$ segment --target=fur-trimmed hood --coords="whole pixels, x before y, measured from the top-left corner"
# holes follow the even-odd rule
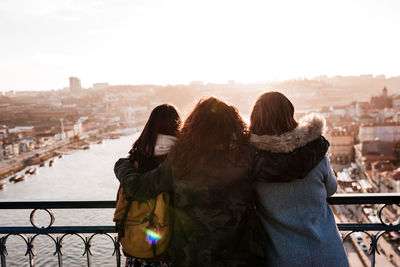
[[[306,144],[322,135],[324,131],[325,127],[325,120],[320,114],[312,113],[307,115],[300,119],[298,126],[294,130],[290,131],[278,136],[276,135],[259,135],[251,134],[250,139],[250,144],[258,149],[267,151],[275,153],[287,153],[291,152],[297,148],[305,146]]]

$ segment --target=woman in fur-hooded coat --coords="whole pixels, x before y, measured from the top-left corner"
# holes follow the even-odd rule
[[[251,114],[250,142],[254,149],[254,161],[251,176],[255,184],[257,195],[257,204],[264,229],[267,233],[265,248],[267,259],[266,266],[317,266],[334,267],[349,266],[346,254],[334,218],[332,211],[326,200],[330,196],[336,192],[337,182],[326,156],[302,179],[298,179],[291,182],[285,182],[286,178],[280,174],[286,172],[285,165],[278,162],[274,166],[270,166],[270,173],[266,173],[261,167],[270,164],[264,160],[263,154],[274,155],[274,153],[293,153],[317,139],[321,138],[325,122],[322,118],[314,114],[307,116],[298,122],[293,119],[294,110],[293,106],[285,96],[277,92],[270,92],[260,96]],[[274,183],[265,183],[265,175],[275,176]],[[307,165],[309,160],[305,157],[302,162]],[[258,178],[263,176],[263,180]]]

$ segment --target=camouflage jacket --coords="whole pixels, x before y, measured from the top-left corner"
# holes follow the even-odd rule
[[[182,179],[173,176],[171,169],[162,166],[141,175],[127,159],[119,159],[115,165],[114,171],[121,184],[129,195],[139,200],[153,198],[161,192],[167,192],[171,194],[171,203],[170,211],[173,218],[172,237],[168,251],[172,259],[174,266],[261,266],[263,262],[263,241],[266,237],[258,221],[254,207],[254,200],[255,194],[247,171],[255,169],[247,164],[240,166],[235,166],[228,162],[220,159],[216,159],[210,162],[206,168],[194,174],[188,179]],[[268,159],[263,166],[257,166],[257,172],[265,174],[266,181],[272,178],[275,182],[276,176],[272,175],[274,162],[286,162],[286,172],[298,171],[300,175],[286,176],[296,179],[307,173],[316,165],[327,151],[328,145],[321,140],[309,144],[302,150],[295,152],[306,155],[313,164],[303,165],[300,161],[302,157],[294,156],[290,154],[268,154],[260,155]],[[244,157],[249,159],[246,163],[253,164],[252,157],[260,157],[256,150],[248,148],[248,152]],[[257,179],[263,178],[257,175]]]

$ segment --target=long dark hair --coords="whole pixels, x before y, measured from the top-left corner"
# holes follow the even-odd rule
[[[212,97],[200,100],[191,113],[186,119],[182,128],[177,142],[169,154],[168,161],[174,168],[174,173],[183,178],[188,176],[194,170],[202,167],[216,157],[231,159],[236,153],[245,141],[245,131],[246,127],[236,108],[227,104],[217,98]]]
[[[284,133],[292,130],[296,128],[298,124],[294,118],[294,107],[287,97],[282,94],[278,92],[269,92],[265,93],[259,97],[254,106],[250,119],[250,123],[249,132],[253,134],[260,135],[280,135]]]
[[[171,105],[167,104],[163,104],[158,106],[153,109],[147,122],[141,134],[134,144],[129,152],[130,155],[136,158],[152,158],[154,155],[154,149],[158,134],[162,134],[166,135],[177,136],[180,128],[181,120],[179,115],[176,109]]]

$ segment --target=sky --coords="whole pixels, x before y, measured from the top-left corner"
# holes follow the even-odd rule
[[[83,87],[91,87],[93,83],[106,82],[113,84],[183,84],[191,81],[222,82],[233,80],[240,82],[252,82],[303,77],[311,78],[320,75],[353,75],[368,74],[392,76],[400,76],[400,1],[396,0],[291,0],[197,0],[0,0],[0,91],[17,90],[46,90],[63,88],[69,86],[68,77],[75,76],[81,79]]]

